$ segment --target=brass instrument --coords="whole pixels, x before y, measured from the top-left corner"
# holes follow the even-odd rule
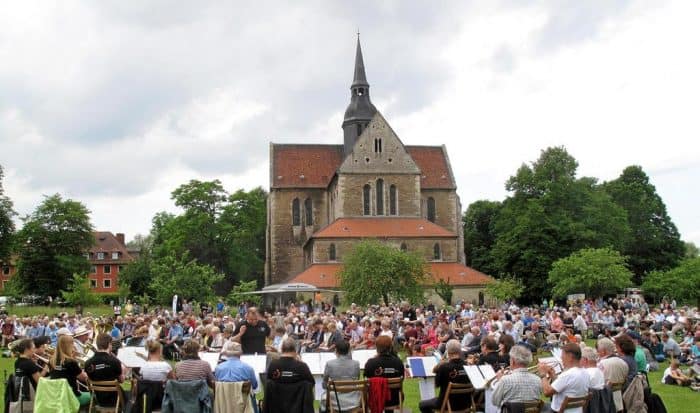
[[[14,352],[15,347],[24,339],[17,339],[7,344],[7,347],[10,352]]]

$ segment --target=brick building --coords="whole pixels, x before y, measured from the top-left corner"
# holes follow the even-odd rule
[[[0,279],[1,283],[0,287],[0,291],[4,291],[6,283],[8,282],[11,277],[15,275],[17,268],[16,264],[17,258],[16,256],[12,256],[9,260],[5,262],[0,260]]]
[[[138,257],[138,250],[129,250],[126,246],[124,233],[120,233],[114,234],[110,232],[102,231],[97,231],[93,233],[95,238],[95,243],[85,255],[86,259],[90,262],[90,268],[88,276],[91,288],[96,292],[101,293],[118,293],[118,279],[120,271],[127,265]],[[0,263],[0,278],[2,281],[2,290],[4,290],[5,283],[16,273],[16,257],[7,263]]]
[[[342,266],[343,258],[359,240],[370,238],[378,239],[403,250],[418,251],[429,261],[433,280],[446,279],[455,287],[455,299],[483,300],[483,287],[491,280],[487,275],[465,266],[461,203],[445,146],[405,146],[386,120],[371,103],[360,44],[358,39],[350,101],[342,125],[344,140],[342,145],[270,144],[270,194],[268,200],[265,281],[267,285],[282,282],[304,282],[325,288],[338,287],[337,272]]]

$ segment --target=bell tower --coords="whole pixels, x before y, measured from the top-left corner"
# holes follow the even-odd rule
[[[355,142],[377,111],[370,100],[369,89],[369,83],[367,82],[361,47],[358,33],[354,71],[354,77],[351,86],[351,100],[349,105],[346,110],[342,126],[344,133],[344,155],[346,158],[352,150]]]

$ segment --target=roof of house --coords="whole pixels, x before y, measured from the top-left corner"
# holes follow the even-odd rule
[[[455,237],[455,234],[442,227],[422,218],[388,217],[372,217],[370,218],[340,218],[312,235],[311,238],[424,238],[447,237]]]
[[[326,188],[329,184],[344,159],[342,145],[296,144],[271,144],[271,173],[270,178],[271,188]],[[421,189],[452,189],[456,188],[455,180],[451,171],[446,152],[442,146],[405,146],[408,152],[421,171]]]
[[[428,264],[430,268],[430,272],[431,278],[428,279],[428,284],[433,284],[439,280],[443,280],[448,281],[451,286],[477,286],[489,284],[493,279],[489,276],[481,272],[457,262],[433,262]],[[313,264],[302,272],[290,278],[287,282],[311,284],[319,288],[336,288],[340,287],[338,273],[342,268],[342,264]]]
[[[119,241],[113,233],[106,231],[94,231],[95,243],[90,249],[91,256],[90,261],[93,263],[127,263],[133,261],[134,259],[127,249],[127,247]],[[99,252],[105,252],[105,257],[101,260],[97,260],[95,254]],[[113,260],[111,254],[113,252],[120,252],[119,259]]]

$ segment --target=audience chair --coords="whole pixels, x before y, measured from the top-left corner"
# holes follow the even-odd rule
[[[255,412],[254,402],[251,397],[252,385],[250,381],[234,382],[222,382],[218,381],[215,383],[214,398],[214,413],[251,413]]]
[[[444,398],[440,409],[440,413],[469,413],[476,412],[476,408],[474,400],[474,387],[470,384],[455,383],[450,382],[446,390]],[[456,404],[455,408],[452,406]]]
[[[394,378],[387,378],[388,386],[390,391],[398,390],[399,396],[398,401],[399,399],[399,404],[393,406],[385,405],[385,410],[397,410],[402,413],[403,409],[403,403],[404,399],[403,384],[403,377],[398,377]]]
[[[568,409],[579,408],[577,407],[585,408],[587,404],[590,399],[590,394],[578,397],[571,397],[567,396],[564,400],[558,412],[563,413]]]
[[[120,413],[120,408],[124,403],[120,383],[116,380],[111,381],[88,381],[88,387],[91,394],[89,408],[88,412],[92,413],[94,408],[96,412],[104,413],[109,412]],[[116,393],[117,396],[115,406],[103,406],[98,403],[96,393]]]
[[[368,385],[367,380],[329,380],[326,393],[326,412],[331,413],[363,413],[367,411],[366,401]],[[359,395],[359,406],[356,407],[349,410],[341,410],[336,395],[347,394],[353,393],[358,391]]]
[[[134,413],[159,413],[161,408],[165,383],[158,381],[152,381],[137,379],[132,379],[132,396],[135,408],[134,409]]]
[[[522,410],[517,410],[526,413],[540,413],[544,405],[544,400],[534,400],[519,402],[507,402],[502,406],[501,413],[512,413],[514,405],[518,405],[522,406]]]

